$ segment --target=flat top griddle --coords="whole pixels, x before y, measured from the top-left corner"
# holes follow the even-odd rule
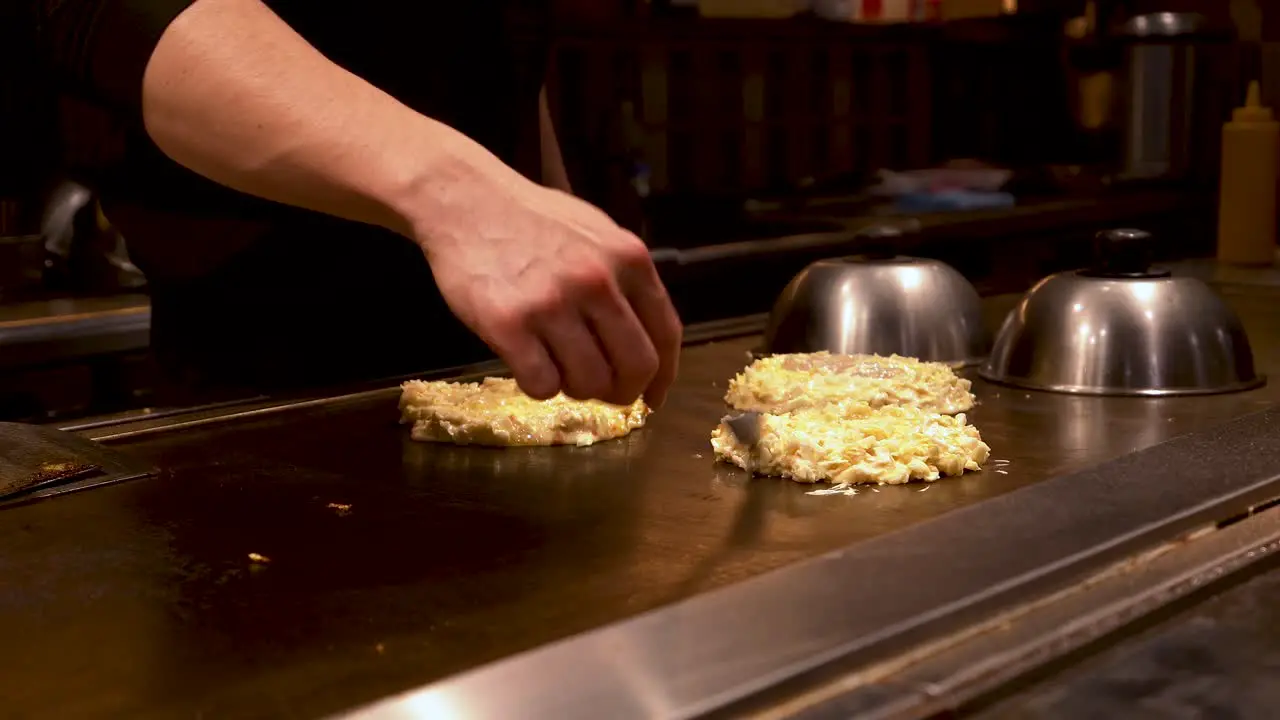
[[[775,479],[753,479],[713,461],[707,437],[720,416],[726,380],[743,366],[756,337],[689,346],[668,405],[646,428],[623,440],[586,448],[483,449],[417,444],[398,423],[394,390],[219,424],[122,440],[113,444],[162,470],[154,477],[0,512],[0,615],[5,621],[0,691],[7,712],[63,717],[315,717],[344,710],[888,533],[920,527],[949,512],[1263,409],[1280,396],[1278,383],[1244,394],[1177,399],[1088,398],[1032,393],[974,383],[981,405],[970,414],[1004,467],[932,484],[881,488],[851,497],[806,495],[813,488]],[[1251,333],[1260,367],[1274,377],[1280,369],[1280,320],[1269,292],[1228,292]],[[988,303],[995,313],[1009,306],[1008,298]],[[1022,550],[1011,537],[1007,553]]]

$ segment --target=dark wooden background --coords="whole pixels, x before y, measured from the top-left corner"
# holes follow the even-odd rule
[[[1015,165],[1072,161],[1070,114],[1058,46],[1062,15],[1031,13],[995,22],[964,23],[946,28],[863,26],[807,21],[724,21],[650,17],[643,0],[556,0],[560,37],[550,81],[554,112],[575,189],[617,216],[638,213],[632,182],[639,167],[646,168],[653,195],[715,197],[794,187],[811,179],[858,177],[881,168],[905,169],[962,156]],[[0,235],[31,232],[35,219],[30,200],[57,169],[88,179],[120,152],[120,134],[106,115],[84,102],[64,97],[55,108],[39,106],[23,83],[0,82]],[[1229,14],[1229,7],[1264,14],[1263,0],[1173,0],[1216,16]],[[1280,40],[1280,8],[1266,13],[1260,39]],[[5,56],[5,73],[21,73],[22,49],[10,48]],[[1078,0],[1024,0],[1023,9],[1047,6],[1070,9]],[[1267,59],[1266,43],[1253,51],[1259,68]]]

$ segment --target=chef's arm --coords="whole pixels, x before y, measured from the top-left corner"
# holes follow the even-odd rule
[[[62,74],[143,125],[154,143],[173,160],[210,179],[248,194],[410,233],[410,204],[420,216],[424,198],[447,204],[459,181],[518,182],[516,173],[474,141],[443,124],[423,116],[325,58],[259,0],[27,0],[37,4],[37,28],[46,57]]]
[[[325,58],[258,0],[19,0],[38,8],[37,32],[53,65],[111,102],[143,126],[160,150],[191,170],[244,193],[393,229],[419,242],[449,308],[509,365],[521,388],[535,398],[549,398],[561,393],[627,405],[643,393],[652,406],[660,406],[676,374],[683,329],[645,245],[586,202],[530,182],[466,136],[415,112]]]
[[[539,98],[540,152],[541,150],[543,184],[556,189],[571,193],[572,189],[550,111],[547,93],[544,85]]]

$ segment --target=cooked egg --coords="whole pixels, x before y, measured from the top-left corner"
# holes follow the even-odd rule
[[[401,422],[412,426],[411,436],[415,441],[448,442],[461,445],[516,446],[570,445],[585,446],[605,440],[622,437],[643,426],[650,411],[642,398],[627,406],[617,406],[598,401],[579,401],[560,395],[547,400],[536,400],[524,394],[513,379],[487,378],[477,383],[410,381],[403,384],[400,402]]]
[[[966,412],[975,405],[970,381],[960,377],[947,365],[894,355],[884,356],[861,354],[849,355],[835,354],[824,352],[774,355],[757,360],[731,380],[725,401],[736,409],[780,413],[837,402],[854,401],[877,407],[904,405],[947,414]]]
[[[962,414],[952,416],[897,404],[875,408],[863,402],[846,401],[779,414],[762,414],[760,440],[754,448],[743,445],[724,422],[714,430],[711,441],[716,457],[758,474],[779,476],[805,483],[827,482],[848,485],[861,483],[900,484],[914,480],[929,481],[979,470],[991,452],[977,431]]]

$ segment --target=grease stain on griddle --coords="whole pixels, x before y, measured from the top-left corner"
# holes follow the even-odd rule
[[[89,475],[101,471],[101,467],[90,463],[68,462],[48,462],[42,464],[28,480],[31,485],[40,485],[68,480]]]
[[[102,472],[102,468],[95,464],[72,461],[46,461],[31,469],[17,469],[13,472],[4,473],[4,477],[0,477],[0,498],[15,496],[49,485],[87,477]]]

